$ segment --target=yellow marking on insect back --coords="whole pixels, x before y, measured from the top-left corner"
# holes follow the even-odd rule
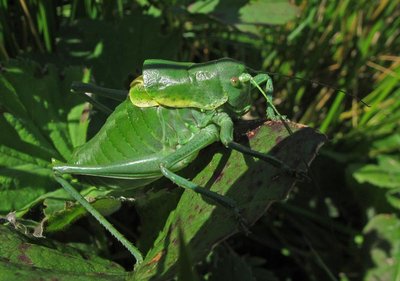
[[[140,76],[131,82],[130,87],[129,96],[131,101],[135,106],[142,107],[149,107],[158,106],[159,104],[150,97],[146,91],[144,87],[143,80],[143,78],[144,77]]]
[[[190,107],[198,107],[194,105],[196,105],[197,104],[192,101],[185,99],[181,97],[156,97],[156,101],[161,105],[165,105],[165,106],[181,108]]]
[[[165,106],[177,108],[183,108],[192,107],[207,110],[211,110],[215,109],[223,104],[228,100],[228,96],[223,96],[213,101],[209,100],[207,97],[199,96],[201,95],[196,96],[177,94],[171,92],[167,95],[162,95],[152,97],[158,104]]]

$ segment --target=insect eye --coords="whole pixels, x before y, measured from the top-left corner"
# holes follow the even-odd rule
[[[237,87],[241,86],[240,85],[240,81],[238,77],[233,77],[230,79],[230,83],[231,81],[232,86]]]

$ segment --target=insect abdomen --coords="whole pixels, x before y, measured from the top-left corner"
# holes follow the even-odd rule
[[[84,145],[76,149],[72,160],[73,164],[84,165],[94,165],[121,162],[148,156],[157,155],[157,157],[161,157],[173,151],[180,145],[186,142],[199,130],[201,126],[198,119],[201,113],[197,112],[197,120],[192,113],[192,109],[168,109],[161,107],[140,108],[133,105],[129,99],[120,104],[116,109],[109,117],[99,132],[89,141]]]

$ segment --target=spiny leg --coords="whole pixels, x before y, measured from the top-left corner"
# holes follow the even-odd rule
[[[211,199],[216,202],[227,208],[233,209],[236,212],[238,212],[237,204],[234,200],[230,198],[204,188],[182,177],[171,171],[162,164],[161,163],[160,168],[163,175],[177,185],[183,188],[192,190]]]
[[[101,215],[77,190],[70,184],[66,180],[56,173],[55,176],[56,181],[60,183],[67,192],[76,200],[98,221],[125,247],[126,247],[135,258],[139,265],[143,260],[142,255],[139,250],[128,241],[120,232]]]
[[[174,153],[168,156],[161,161],[160,168],[162,174],[180,187],[192,190],[209,198],[227,208],[232,209],[235,215],[239,220],[240,224],[244,229],[246,224],[244,218],[240,214],[240,212],[236,202],[232,199],[228,197],[206,189],[174,173],[171,169],[174,165],[185,159],[189,155],[219,140],[219,130],[216,126],[212,124],[201,130],[197,135],[193,137],[191,141],[181,147]]]
[[[182,177],[171,171],[162,164],[161,163],[160,168],[163,175],[177,185],[185,189],[189,189],[197,193],[201,194],[227,208],[232,210],[236,218],[239,222],[240,226],[244,231],[245,233],[249,233],[247,226],[247,222],[241,214],[236,202],[232,199],[226,196],[224,196],[200,186]]]

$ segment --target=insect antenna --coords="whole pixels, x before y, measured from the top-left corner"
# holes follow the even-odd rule
[[[271,76],[278,76],[286,78],[290,80],[290,79],[303,81],[322,86],[342,93],[357,100],[359,102],[368,107],[370,107],[371,106],[357,96],[353,94],[352,95],[349,91],[345,91],[339,88],[330,85],[326,83],[311,79],[295,76],[283,74],[276,72],[271,72],[259,71],[249,68],[248,69],[249,71],[259,74],[261,73],[270,75]]]

